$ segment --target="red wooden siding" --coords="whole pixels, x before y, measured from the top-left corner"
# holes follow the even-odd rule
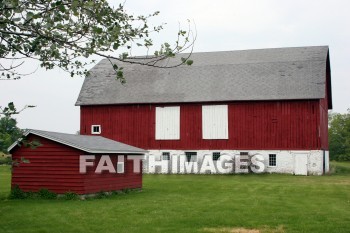
[[[91,124],[99,124],[102,128],[102,136],[109,138],[131,145],[146,149],[181,149],[185,150],[212,149],[244,149],[248,150],[275,149],[303,150],[306,149],[320,149],[321,147],[319,128],[320,124],[320,106],[319,100],[302,100],[298,101],[271,101],[218,103],[221,104],[228,104],[229,136],[229,140],[202,140],[202,105],[208,103],[190,103],[172,104],[180,107],[180,140],[155,140],[155,107],[160,106],[171,106],[157,104],[131,105],[81,106],[81,134],[91,134]],[[323,120],[321,124],[326,124]]]
[[[322,99],[321,98],[319,107],[320,111],[320,128],[319,126],[320,134],[320,145],[321,149],[326,150],[330,149],[329,148],[328,141],[328,108],[327,99],[325,98],[326,99]]]
[[[43,145],[34,149],[22,146],[22,147],[14,149],[12,155],[13,159],[20,160],[21,157],[28,159],[30,163],[26,164],[22,163],[17,167],[14,167],[12,174],[12,186],[17,185],[24,191],[39,191],[42,187],[58,193],[63,193],[69,191],[75,192],[80,194],[84,192],[84,186],[82,180],[82,174],[79,173],[79,155],[84,154],[83,152],[44,138],[31,135],[27,140],[38,140]]]
[[[96,174],[95,171],[98,163],[96,162],[95,166],[87,168],[87,172],[84,178],[85,193],[95,193],[101,191],[101,190],[106,191],[118,190],[127,189],[142,188],[142,173],[133,173],[133,161],[131,160],[127,161],[126,155],[124,161],[126,162],[125,166],[125,170],[123,174],[113,174],[106,171],[102,172],[102,174]],[[116,155],[111,157],[112,161],[115,166],[118,160]],[[101,156],[96,156],[96,160],[99,161]]]
[[[325,150],[329,150],[328,135],[328,109],[332,109],[332,98],[330,68],[329,57],[327,57],[326,77],[325,98],[324,98],[319,101],[320,117],[320,139],[321,149]]]
[[[38,140],[43,145],[34,149],[23,147],[13,149],[12,155],[13,159],[21,160],[21,157],[29,160],[31,163],[21,163],[18,167],[14,167],[12,174],[12,187],[18,185],[23,191],[38,191],[43,188],[45,188],[57,193],[64,193],[70,191],[80,194],[93,193],[101,191],[107,191],[118,190],[128,188],[141,188],[142,184],[142,174],[134,174],[130,168],[133,164],[132,161],[126,161],[126,174],[108,174],[110,173],[95,174],[93,168],[89,166],[87,174],[80,174],[79,169],[79,156],[90,154],[79,150],[38,136],[30,135],[28,140]],[[101,157],[96,155],[95,167]],[[116,154],[110,156],[116,160]]]

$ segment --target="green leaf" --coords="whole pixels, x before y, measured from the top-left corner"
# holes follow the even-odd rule
[[[62,4],[58,7],[61,12],[65,12],[66,9],[64,5]]]
[[[187,60],[186,62],[187,66],[188,64],[189,66],[193,64],[193,60]]]
[[[120,78],[124,77],[123,76],[123,71],[119,70],[117,73],[117,77]]]
[[[27,20],[31,20],[29,19],[33,18],[34,14],[33,12],[27,12],[26,19]]]
[[[102,28],[95,27],[94,29],[93,29],[95,33],[100,34],[103,32]]]
[[[119,48],[119,44],[117,43],[113,43],[113,49],[116,50]]]
[[[14,111],[16,111],[16,109],[13,102],[10,102],[8,105],[9,110]]]

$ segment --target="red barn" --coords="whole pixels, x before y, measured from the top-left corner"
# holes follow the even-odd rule
[[[125,189],[129,189],[142,188],[142,172],[137,172],[134,168],[134,163],[141,165],[141,159],[129,159],[133,156],[142,155],[146,152],[144,150],[121,143],[99,136],[85,136],[35,130],[28,130],[25,134],[26,141],[36,141],[42,144],[34,149],[21,145],[13,144],[9,149],[13,160],[21,162],[21,158],[25,158],[30,163],[21,163],[13,168],[12,173],[12,187],[17,185],[24,191],[31,191],[36,192],[44,188],[56,193],[62,194],[69,191],[79,194],[85,194],[96,193],[102,191],[113,191]],[[113,165],[116,165],[113,172],[107,169],[108,162],[106,159],[111,161]],[[80,162],[89,162],[84,166],[80,167]],[[88,156],[88,160],[82,160],[82,156]],[[105,163],[100,162],[103,159]],[[85,167],[86,171],[82,171]]]
[[[238,51],[193,53],[191,58],[195,63],[191,66],[182,66],[171,69],[162,69],[130,64],[123,64],[126,84],[121,86],[115,79],[115,75],[109,61],[103,59],[90,71],[92,75],[86,78],[76,104],[81,109],[81,134],[98,134],[111,139],[148,150],[147,159],[150,155],[155,156],[157,160],[169,161],[173,155],[184,154],[188,157],[192,156],[194,161],[203,162],[203,155],[210,155],[215,162],[225,152],[234,156],[260,154],[264,157],[265,171],[298,174],[322,174],[328,171],[329,164],[328,153],[328,110],[332,109],[331,78],[329,50],[327,46],[315,47],[281,48]],[[179,60],[180,56],[158,65],[170,65]],[[144,171],[154,173],[154,168],[145,162]]]

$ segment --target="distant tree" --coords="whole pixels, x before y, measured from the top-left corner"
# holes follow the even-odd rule
[[[6,154],[8,153],[7,150],[10,145],[11,145],[18,139],[22,136],[22,131],[21,129],[17,127],[17,121],[9,116],[5,116],[0,118],[0,151]]]
[[[333,160],[346,161],[350,161],[350,109],[348,109],[348,113],[344,114],[334,113],[330,114],[329,121],[329,136],[330,154],[330,158]]]
[[[9,146],[13,144],[16,140],[20,139],[23,135],[23,131],[18,127],[17,128],[17,123],[16,119],[13,118],[13,116],[20,113],[24,110],[28,108],[32,108],[36,106],[27,105],[20,110],[17,110],[13,102],[9,103],[7,107],[3,108],[0,105],[0,151],[6,154],[8,153],[7,150]],[[28,142],[22,141],[28,146],[35,147],[39,145],[37,142]]]
[[[135,16],[126,12],[123,5],[114,8],[105,0],[1,0],[0,6],[0,79],[17,79],[24,75],[18,72],[18,68],[28,59],[40,61],[40,66],[46,69],[51,69],[58,67],[70,73],[71,76],[78,75],[87,75],[88,71],[85,67],[93,61],[89,58],[94,55],[108,59],[115,72],[117,79],[124,83],[123,71],[120,63],[131,63],[160,68],[169,68],[184,64],[191,65],[193,61],[189,60],[195,38],[190,27],[186,31],[179,29],[176,40],[173,45],[164,43],[150,55],[147,55],[153,45],[151,34],[161,32],[162,26],[150,27],[148,20],[160,13],[158,12],[145,16]],[[190,48],[189,55],[183,57],[176,63],[170,66],[160,61],[170,58]],[[131,51],[134,46],[144,48],[147,56],[141,57],[132,57]]]

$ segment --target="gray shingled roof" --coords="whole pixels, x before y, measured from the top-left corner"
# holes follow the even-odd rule
[[[53,132],[38,130],[29,129],[25,132],[25,136],[32,134],[46,138],[69,146],[75,148],[79,149],[86,152],[93,153],[122,153],[139,154],[143,154],[147,152],[145,150],[122,143],[109,139],[99,136],[78,135],[62,133]],[[11,151],[17,144],[17,142],[10,147],[9,147],[8,151]]]
[[[325,97],[326,70],[328,51],[328,46],[317,46],[313,47],[281,48],[237,51],[192,53],[193,65],[169,69],[160,69],[137,65],[123,64],[125,77],[128,83],[124,86],[114,79],[115,77],[111,64],[105,59],[99,62],[91,71],[91,76],[86,77],[76,104],[77,105],[124,104],[133,103],[153,103],[198,102],[253,100],[319,99]],[[179,57],[187,55],[181,55],[177,58],[169,60],[170,64],[178,61]]]

